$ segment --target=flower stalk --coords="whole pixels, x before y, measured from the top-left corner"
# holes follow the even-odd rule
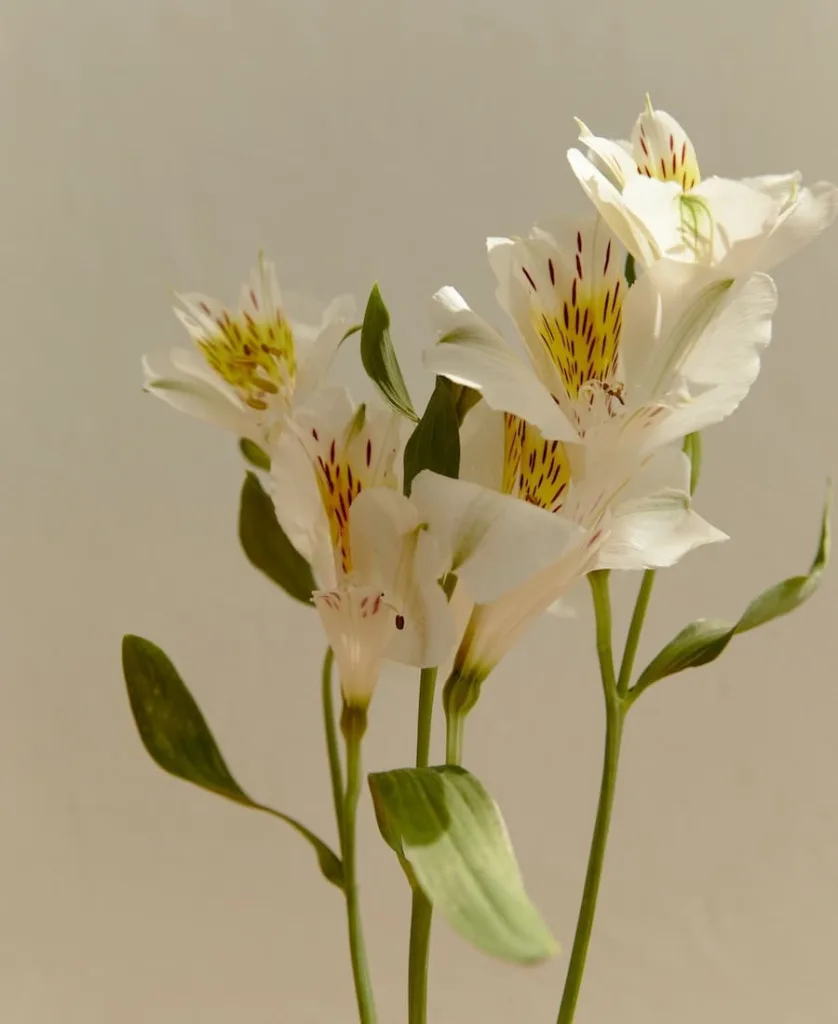
[[[361,764],[361,745],[367,722],[366,709],[344,705],[341,721],[341,730],[345,739],[347,779],[343,805],[343,820],[341,834],[341,847],[344,869],[344,881],[350,954],[360,1024],[376,1024],[377,1019],[362,927],[356,864],[356,819],[362,781]]]
[[[615,795],[623,728],[627,706],[618,689],[613,660],[611,614],[608,572],[597,571],[588,576],[593,596],[596,621],[596,640],[606,713],[606,733],[603,766],[598,804],[583,892],[569,965],[556,1024],[572,1024],[581,988],[595,916]]]

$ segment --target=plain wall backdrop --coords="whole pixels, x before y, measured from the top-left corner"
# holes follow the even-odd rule
[[[233,438],[178,415],[141,392],[140,354],[185,339],[170,310],[170,288],[198,289],[233,301],[261,246],[277,262],[283,286],[323,298],[351,290],[361,303],[375,278],[392,310],[396,344],[418,401],[428,393],[418,354],[430,340],[427,300],[440,285],[454,283],[482,313],[499,321],[484,253],[485,235],[526,232],[541,215],[584,207],[565,159],[578,116],[603,135],[626,136],[647,91],[691,132],[703,172],[736,176],[800,168],[807,179],[838,178],[836,118],[838,7],[824,0],[761,4],[521,0],[7,0],[0,11],[2,394],[0,821],[0,1017],[9,1024],[304,1024],[355,1019],[340,894],[320,878],[307,847],[284,826],[170,779],[153,767],[136,737],[121,678],[119,647],[123,632],[143,633],[164,646],[191,685],[242,785],[334,840],[316,689],[323,641],[317,620],[249,568],[234,531],[242,469]],[[630,716],[614,825],[578,1024],[803,1024],[838,1020],[834,958],[838,942],[838,690],[834,665],[836,574],[804,611],[739,640],[716,665],[659,684]],[[589,613],[572,623],[541,622],[491,678],[467,731],[466,760],[503,807],[529,890],[566,950],[558,961],[528,970],[497,964],[474,952],[438,921],[432,955],[430,1017],[433,1024],[553,1021],[575,922],[598,785],[603,724]],[[758,590],[809,565],[827,476],[838,470],[837,232],[777,271],[780,299],[773,341],[753,393],[733,419],[707,433],[698,509],[732,537],[661,576],[639,658],[647,657],[693,616],[735,616]],[[404,1021],[409,894],[396,862],[379,838],[368,801],[361,812],[363,901],[382,1024]],[[405,765],[412,759],[416,677],[389,669],[375,699],[365,757],[368,769]],[[618,585],[618,638],[624,630],[632,580]]]

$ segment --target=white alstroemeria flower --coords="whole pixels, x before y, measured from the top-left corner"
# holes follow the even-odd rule
[[[580,121],[580,141],[587,147],[588,155],[572,147],[567,154],[572,168],[590,199],[625,246],[644,267],[664,257],[712,265],[731,278],[756,269],[767,270],[793,254],[822,232],[838,214],[838,189],[828,182],[819,182],[809,189],[802,186],[799,172],[737,180],[713,177],[702,180],[694,147],[680,124],[666,112],[653,109],[647,96],[646,108],[636,121],[630,142],[612,140],[596,136]]]
[[[337,660],[346,702],[364,705],[371,696],[383,657],[419,667],[434,667],[449,655],[455,640],[453,618],[439,581],[445,572],[442,556],[413,503],[399,492],[394,463],[400,448],[401,416],[377,406],[355,406],[345,388],[328,388],[315,393],[297,413],[291,428],[272,450],[271,485],[277,517],[298,550],[311,562],[320,589],[314,599]]]
[[[528,239],[489,239],[489,258],[498,281],[497,299],[516,325],[524,351],[517,350],[475,314],[453,288],[444,288],[435,296],[434,317],[440,334],[438,345],[424,354],[427,368],[454,381],[477,389],[493,409],[510,414],[508,446],[523,446],[524,456],[540,466],[542,441],[550,441],[549,464],[530,483],[561,509],[571,470],[563,442],[583,444],[589,449],[635,448],[642,454],[723,419],[739,405],[759,372],[759,350],[769,342],[776,295],[772,279],[757,272],[734,283],[719,279],[711,269],[669,260],[658,261],[628,289],[617,243],[600,217],[589,221],[554,225],[551,232],[537,229]],[[525,422],[540,431],[537,442]]]
[[[451,480],[426,471],[414,481],[412,496],[452,570],[475,605],[455,659],[454,671],[480,683],[537,617],[563,598],[587,572],[600,568],[628,569],[669,567],[694,548],[727,538],[692,510],[689,492],[689,459],[672,446],[633,460],[602,456],[595,464],[583,458],[581,470],[566,481],[564,509],[555,496],[555,482],[546,486],[544,482],[555,469],[556,442],[545,441],[529,423],[517,427],[525,443],[509,445],[509,419],[481,405],[469,413],[464,426],[462,472],[469,479]],[[577,446],[570,451],[572,465]]]
[[[239,312],[232,311],[205,295],[194,293],[178,295],[177,317],[185,327],[193,343],[193,348],[178,348],[144,357],[143,364],[146,389],[176,408],[205,421],[215,423],[266,448],[276,441],[293,409],[319,387],[355,310],[351,296],[337,297],[320,315],[320,323],[314,326],[290,318],[278,287],[274,265],[260,257],[249,283],[242,288]]]

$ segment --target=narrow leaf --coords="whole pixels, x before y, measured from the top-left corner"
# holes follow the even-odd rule
[[[251,465],[260,470],[265,471],[269,471],[271,467],[271,461],[269,456],[261,447],[251,440],[247,438],[241,438],[239,441],[239,448],[242,455]]]
[[[245,806],[267,813],[287,823],[313,846],[323,875],[336,886],[342,887],[342,866],[340,860],[327,845],[297,820],[253,800],[240,786],[230,771],[197,704],[172,663],[161,649],[149,641],[137,636],[127,635],[123,638],[122,653],[123,671],[133,715],[145,749],[158,766],[172,775]]]
[[[355,324],[347,329],[340,339],[339,345],[341,345],[352,336],[362,330],[362,324]]]
[[[649,686],[661,679],[689,668],[707,664],[720,656],[734,636],[756,628],[793,611],[811,597],[819,587],[829,559],[831,496],[831,487],[824,504],[818,548],[809,570],[806,574],[789,578],[769,588],[751,602],[737,622],[732,624],[717,620],[698,620],[687,626],[661,650],[641,674],[629,695],[632,702]]]
[[[486,953],[514,963],[537,963],[557,953],[558,946],[527,896],[503,820],[494,801],[475,777],[459,767],[446,766],[435,768],[405,769],[372,774],[369,781],[381,834],[402,861],[409,878],[461,936]]]
[[[413,479],[424,469],[430,469],[442,475],[456,479],[459,472],[460,453],[459,422],[457,409],[449,382],[444,378],[438,377],[433,391],[423,414],[406,445],[404,455],[404,492],[409,498]]]
[[[375,283],[369,297],[361,330],[360,352],[363,365],[368,375],[390,405],[398,411],[415,422],[419,418],[414,410],[392,343],[390,333],[390,317],[377,285]]]
[[[294,598],[310,605],[312,592],[316,586],[309,563],[294,547],[277,520],[272,499],[264,490],[257,476],[248,471],[241,491],[239,521],[239,537],[243,550],[251,563]]]

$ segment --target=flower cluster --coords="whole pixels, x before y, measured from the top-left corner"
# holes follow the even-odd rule
[[[766,272],[823,230],[838,211],[838,190],[828,183],[805,188],[796,172],[738,180],[702,176],[694,145],[676,120],[647,102],[627,142],[601,138],[579,122],[581,149],[569,149],[569,163],[594,208],[583,219],[550,218],[520,237],[488,239],[488,259],[511,330],[503,332],[480,317],[453,287],[442,287],[431,303],[436,339],[423,356],[456,419],[431,423],[433,399],[417,427],[407,402],[392,399],[403,383],[394,356],[364,363],[388,401],[355,405],[347,390],[327,380],[335,352],[354,332],[354,302],[336,298],[315,325],[296,317],[278,288],[274,266],[261,257],[236,311],[200,294],[180,295],[177,313],[193,344],[144,361],[146,388],[176,408],[220,425],[255,444],[265,454],[265,479],[282,530],[311,568],[316,585],[312,598],[337,661],[345,705],[365,709],[385,658],[424,668],[452,662],[452,676],[477,688],[538,615],[557,605],[582,577],[596,569],[635,570],[670,566],[694,548],[726,538],[693,509],[685,439],[731,415],[754,384],[771,331],[777,289]],[[405,449],[421,429],[441,447],[443,426],[457,432],[458,472],[442,471],[432,443],[408,479],[401,471]]]

